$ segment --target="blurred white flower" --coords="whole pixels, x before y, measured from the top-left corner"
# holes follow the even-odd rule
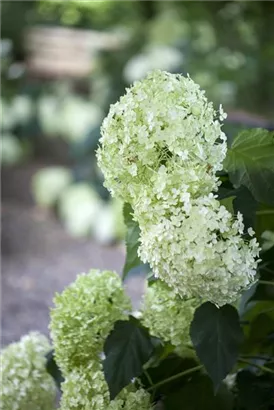
[[[175,48],[170,47],[166,46],[150,46],[147,50],[140,54],[133,57],[127,63],[124,69],[124,76],[127,82],[131,83],[137,80],[139,80],[145,77],[150,70],[159,69],[168,71],[172,71],[176,69],[181,65],[183,61],[183,57],[182,53]]]
[[[48,207],[53,206],[66,187],[72,183],[73,178],[70,170],[64,167],[60,166],[51,166],[53,167],[44,168],[40,170],[33,176],[32,183],[32,193],[34,197],[36,203],[41,206]]]
[[[102,205],[98,211],[93,227],[93,235],[96,240],[100,243],[105,245],[110,244],[114,241],[118,239],[123,239],[125,232],[125,227],[123,219],[123,203],[119,200],[115,199],[111,199],[108,204]]]
[[[58,136],[59,132],[59,111],[60,109],[58,100],[56,96],[52,95],[45,95],[40,98],[37,103],[37,107],[38,119],[42,129],[43,133],[47,136],[51,137]]]
[[[84,236],[91,235],[94,225],[97,220],[100,211],[102,207],[102,202],[97,193],[88,183],[79,183],[70,186],[62,193],[58,201],[58,209],[59,215],[66,228],[71,235],[79,237]]]
[[[16,137],[14,135],[10,134],[5,134],[1,136],[1,164],[4,165],[14,165],[20,162],[24,157],[24,151],[20,143]]]
[[[77,142],[85,139],[89,131],[97,126],[99,126],[103,118],[103,113],[101,109],[95,104],[91,102],[88,102],[78,97],[66,97],[60,109],[59,116],[59,132],[63,139],[69,142]]]
[[[9,39],[1,39],[0,42],[0,54],[1,58],[5,58],[12,50],[13,44],[12,46],[12,41]]]
[[[270,249],[274,246],[274,232],[272,231],[267,230],[262,233],[261,238],[263,239],[262,250],[265,251],[269,250]]]
[[[1,112],[0,119],[1,133],[4,132],[9,132],[14,125],[14,119],[12,113],[10,104],[2,98],[0,100],[0,108]]]
[[[31,118],[34,112],[34,107],[31,98],[25,95],[18,95],[12,100],[11,107],[11,114],[13,117],[13,121],[17,124],[24,124],[28,122]]]
[[[88,132],[100,124],[103,117],[103,113],[99,106],[91,102],[86,101],[80,97],[72,96],[67,96],[64,98],[60,98],[53,95],[47,95],[40,98],[38,102],[38,112],[40,124],[45,135],[52,136],[59,136],[68,142],[78,142],[84,140],[87,136]]]

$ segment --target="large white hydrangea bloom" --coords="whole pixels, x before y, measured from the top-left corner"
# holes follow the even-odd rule
[[[189,329],[195,309],[203,302],[198,299],[183,299],[170,288],[162,280],[156,280],[153,284],[147,285],[143,300],[141,312],[141,321],[145,327],[149,329],[151,335],[159,338],[165,342],[169,342],[180,351],[184,349],[188,343],[191,343],[189,333]]]
[[[70,373],[62,384],[61,386],[63,394],[62,395],[60,410],[130,410],[147,410],[152,409],[149,393],[142,389],[137,389],[132,385],[124,388],[114,400],[110,401],[109,392],[104,376],[101,363],[92,361],[86,366],[81,366]]]
[[[149,74],[144,80],[135,83],[117,103],[111,106],[108,116],[104,120],[101,130],[102,136],[100,140],[101,145],[97,153],[99,165],[105,177],[105,185],[113,195],[119,197],[132,204],[142,196],[144,188],[159,200],[172,201],[176,190],[198,194],[208,193],[217,188],[218,182],[215,172],[222,169],[222,162],[226,153],[226,138],[221,129],[221,124],[218,120],[226,117],[221,107],[218,114],[214,109],[212,103],[207,100],[199,85],[193,82],[191,78],[156,70]]]
[[[0,408],[4,410],[53,410],[55,402],[57,390],[53,378],[46,372],[46,359],[45,355],[50,351],[51,347],[47,338],[43,335],[37,332],[32,332],[21,338],[19,342],[13,343],[2,350],[1,355],[1,379]]]
[[[56,360],[64,375],[68,374],[72,370],[82,365],[86,365],[91,360],[98,360],[103,348],[105,340],[113,328],[115,321],[120,320],[124,320],[128,318],[128,314],[131,310],[131,303],[129,298],[125,293],[119,275],[114,272],[108,271],[91,270],[88,274],[84,274],[78,275],[76,281],[66,288],[61,294],[57,294],[54,300],[55,306],[51,311],[51,321],[50,325],[51,335],[53,340]]]
[[[226,138],[221,129],[220,120],[226,117],[221,106],[218,114],[214,109],[212,103],[207,101],[203,91],[190,78],[155,70],[143,80],[135,83],[119,101],[111,107],[102,127],[101,145],[98,151],[98,161],[105,177],[105,184],[114,196],[118,196],[133,206],[135,220],[140,224],[141,232],[139,254],[142,260],[149,263],[155,275],[164,281],[182,297],[200,297],[220,305],[236,300],[240,293],[254,282],[256,272],[259,247],[255,239],[246,242],[242,237],[243,231],[242,217],[239,213],[236,219],[215,199],[212,193],[217,190],[219,182],[215,172],[222,169],[222,163],[226,154]]]
[[[241,214],[239,212],[236,219],[215,198],[213,193],[189,202],[189,210],[173,209],[169,216],[159,219],[158,224],[140,224],[141,232],[140,240],[141,244],[138,251],[142,260],[149,263],[155,275],[164,281],[182,297],[199,297],[220,305],[235,301],[243,290],[249,287],[254,281],[256,273],[259,245],[255,238],[247,241],[242,238],[244,227]],[[249,229],[249,234],[253,235],[253,231]]]

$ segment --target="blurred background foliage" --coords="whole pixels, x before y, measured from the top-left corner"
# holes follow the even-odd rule
[[[187,73],[204,88],[209,99],[213,100],[216,107],[221,103],[229,114],[225,129],[229,136],[239,129],[257,126],[273,129],[274,95],[274,27],[273,22],[274,2],[216,1],[212,2],[200,1],[89,1],[39,0],[33,1],[6,1],[2,3],[1,76],[2,85],[1,102],[2,163],[6,168],[36,162],[40,165],[32,180],[32,193],[37,204],[42,207],[53,209],[71,234],[77,236],[92,236],[105,245],[124,238],[124,228],[122,214],[122,204],[111,199],[102,184],[103,178],[96,164],[95,152],[100,134],[100,125],[109,108],[133,81],[143,78],[150,69],[158,68],[172,72]]]

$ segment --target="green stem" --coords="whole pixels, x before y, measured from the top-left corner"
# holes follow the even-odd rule
[[[151,391],[165,384],[182,377],[186,375],[190,374],[203,368],[203,365],[198,365],[200,366],[197,366],[179,373],[163,380],[148,388],[147,391]]]
[[[144,373],[146,376],[146,377],[148,380],[151,386],[153,386],[153,382],[148,372],[146,372],[148,371],[144,369]]]
[[[256,212],[256,215],[263,215],[274,214],[274,210],[270,209],[266,210],[260,210]]]
[[[259,284],[269,285],[274,286],[274,281],[259,280]]]
[[[240,361],[240,362],[248,364],[248,365],[256,367],[262,371],[267,372],[273,374],[274,374],[274,370],[271,369],[265,366],[253,363],[243,358],[239,358],[238,361]]]
[[[270,360],[271,358],[270,356],[256,355],[243,354],[241,357],[241,358],[248,359],[248,358],[251,359],[256,359],[263,360],[267,361],[268,364],[274,361],[274,360]]]

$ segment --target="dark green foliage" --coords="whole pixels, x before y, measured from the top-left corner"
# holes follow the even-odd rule
[[[60,389],[61,384],[64,380],[61,371],[57,365],[55,359],[54,354],[54,350],[51,350],[46,356],[47,361],[46,364],[46,369],[48,373],[52,376],[56,383],[59,389]]]
[[[239,372],[237,376],[237,385],[238,393],[239,409],[244,410],[272,410],[274,405],[274,379],[273,375],[266,374],[258,376],[258,375],[248,370],[244,370]]]
[[[138,320],[131,316],[128,321],[117,321],[112,332],[111,332],[104,345],[104,350],[106,357],[103,363],[105,377],[109,387],[110,394],[110,398],[114,399],[121,390],[130,383],[132,379],[138,376],[142,373],[142,367],[149,359],[153,350],[153,344],[147,330],[139,324]]]
[[[137,252],[139,245],[139,240],[140,230],[139,226],[137,222],[133,220],[133,210],[130,204],[125,203],[123,211],[125,224],[127,228],[126,239],[126,259],[123,270],[123,279],[125,279],[130,270],[141,264],[140,258],[138,256]]]
[[[233,410],[233,396],[224,385],[222,385],[215,396],[213,386],[211,381],[207,375],[199,375],[186,383],[177,391],[175,393],[168,396],[164,399],[165,410],[214,410]]]
[[[181,357],[174,353],[170,353],[167,357],[164,357],[153,365],[153,364],[147,369],[147,373],[155,386],[163,380],[168,379],[190,369],[197,367],[198,363],[196,358],[190,357]],[[183,384],[191,377],[196,377],[196,375],[200,373],[198,371],[190,375],[183,376],[173,380],[165,384],[158,386],[154,391],[154,396],[158,398],[172,394],[180,389]],[[146,374],[142,374],[141,381],[146,388],[150,388],[150,384]]]
[[[227,156],[224,163],[224,169],[228,172],[231,182],[237,187],[243,185],[248,188],[257,201],[267,204],[274,205],[274,132],[270,132],[266,130],[258,128],[240,132],[234,139],[231,146],[228,150]]]
[[[232,305],[226,305],[219,308],[210,302],[206,302],[196,309],[190,330],[191,339],[199,358],[205,367],[214,384],[215,390],[219,387],[221,382],[230,371],[235,364],[237,360],[239,349],[243,336],[237,311]]]

